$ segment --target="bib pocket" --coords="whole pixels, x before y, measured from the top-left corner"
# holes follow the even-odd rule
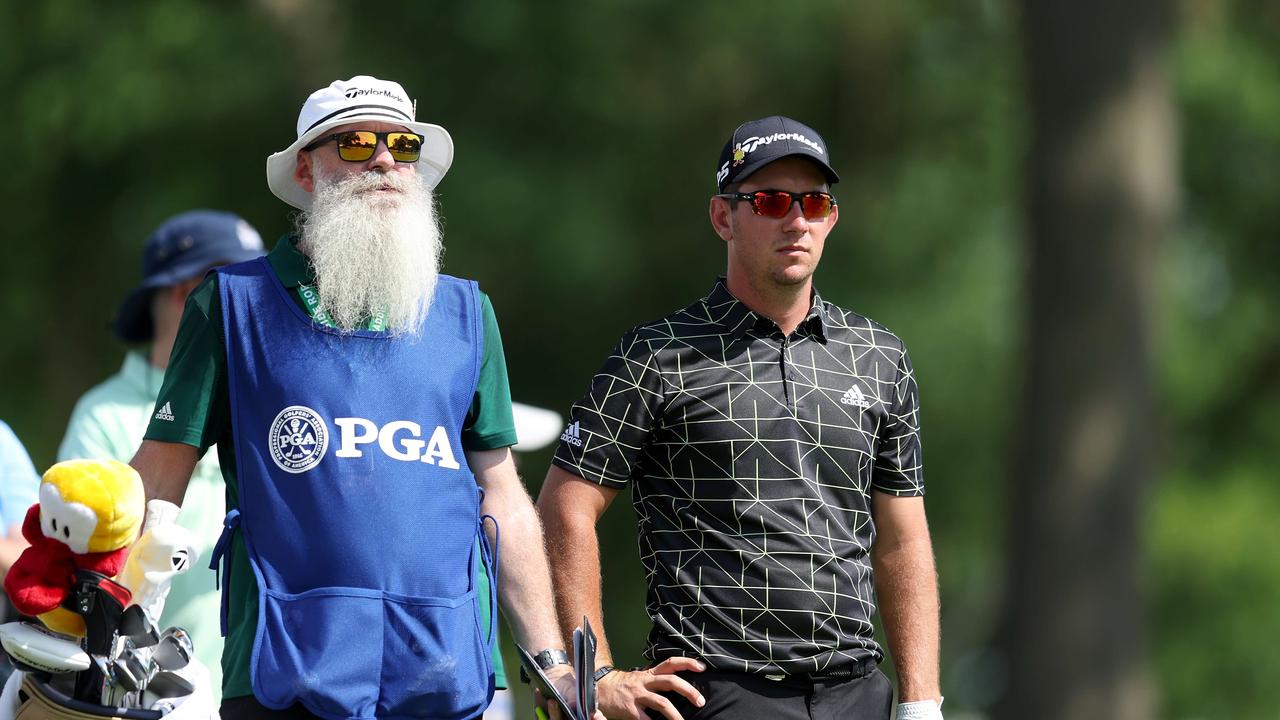
[[[411,597],[389,593],[385,595],[385,632],[383,638],[383,672],[382,693],[378,703],[378,714],[386,717],[437,718],[468,718],[476,716],[488,705],[494,690],[494,676],[489,648],[484,638],[474,591],[454,599]]]
[[[415,597],[359,588],[320,588],[295,595],[265,590],[258,643],[253,658],[253,684],[255,693],[266,706],[280,709],[300,699],[313,713],[328,717],[467,718],[477,716],[490,701],[495,683],[489,650],[482,634],[474,590],[456,598]]]
[[[288,594],[267,590],[261,594],[260,623],[252,661],[252,681],[255,695],[267,707],[280,710],[300,699],[315,713],[330,717],[373,717],[380,690],[377,670],[380,666],[384,628],[382,594],[378,591],[355,588],[321,588],[298,594]]]

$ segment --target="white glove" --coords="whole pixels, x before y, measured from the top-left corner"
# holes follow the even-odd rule
[[[941,701],[925,700],[898,704],[895,717],[899,720],[944,720],[941,711]]]
[[[158,499],[147,500],[142,532],[160,525],[176,523],[181,508],[173,503]]]
[[[133,603],[142,606],[153,624],[158,624],[173,577],[188,571],[198,560],[197,539],[191,531],[174,523],[177,507],[164,501],[153,500],[148,503],[146,530],[133,546],[118,580],[133,593]]]

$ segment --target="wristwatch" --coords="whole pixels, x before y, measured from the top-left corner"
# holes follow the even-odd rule
[[[552,649],[548,648],[541,651],[533,656],[534,661],[538,667],[544,671],[548,670],[556,665],[563,664],[570,664],[569,658],[567,652],[561,649]]]
[[[593,675],[593,680],[598,683],[603,678],[611,672],[615,670],[614,666],[610,665],[604,665],[596,670]]]

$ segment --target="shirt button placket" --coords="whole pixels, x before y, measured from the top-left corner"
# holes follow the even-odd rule
[[[783,335],[780,346],[780,367],[782,380],[784,399],[788,409],[793,416],[796,411],[796,407],[794,393],[793,376],[791,366],[789,359],[789,338]]]

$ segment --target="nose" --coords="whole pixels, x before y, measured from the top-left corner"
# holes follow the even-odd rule
[[[395,167],[396,162],[384,140],[379,139],[373,155],[367,162],[367,169],[383,172],[389,171]]]
[[[788,231],[798,232],[802,233],[807,231],[809,222],[804,216],[800,200],[794,199],[784,219],[784,228]]]

